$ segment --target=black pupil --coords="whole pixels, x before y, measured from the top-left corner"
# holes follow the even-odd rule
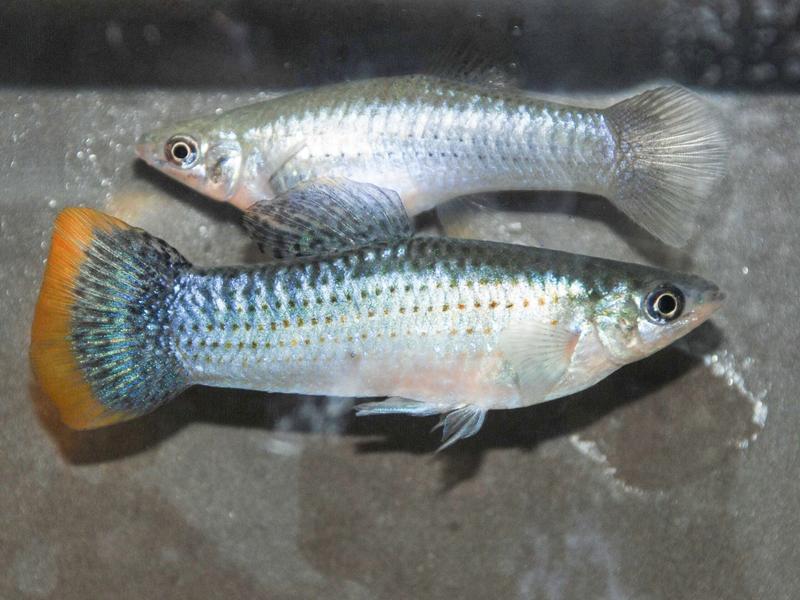
[[[172,149],[172,153],[175,158],[182,161],[190,155],[190,149],[184,142],[180,142],[173,145]]]
[[[666,316],[670,315],[676,310],[677,306],[677,300],[673,295],[665,293],[658,297],[656,303],[656,307],[659,313]]]

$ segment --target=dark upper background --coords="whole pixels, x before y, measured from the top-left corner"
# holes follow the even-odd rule
[[[547,0],[517,1],[397,0],[254,1],[250,0],[108,0],[104,2],[81,0],[6,0],[0,8],[0,84],[71,86],[248,87],[283,89],[360,77],[405,73],[423,70],[444,40],[479,23],[507,37],[519,57],[522,77],[526,87],[556,91],[616,88],[662,77],[706,87],[764,89],[797,89],[800,85],[800,27],[796,2],[694,0],[611,0],[604,2]]]
[[[799,598],[800,478],[796,300],[800,271],[797,255],[800,97],[791,94],[800,80],[799,7],[786,2],[587,0],[353,2],[349,1],[0,0],[0,488],[0,598],[333,598],[340,600],[468,598],[780,599]],[[73,432],[60,424],[30,373],[26,351],[53,219],[61,208],[79,203],[115,214],[169,241],[199,265],[261,260],[238,226],[237,215],[137,163],[132,147],[137,135],[154,124],[252,101],[259,93],[361,77],[424,70],[450,38],[474,29],[490,31],[518,55],[523,86],[605,105],[657,80],[676,80],[697,89],[723,114],[733,140],[730,173],[703,211],[698,234],[686,253],[674,253],[635,230],[606,201],[566,194],[506,194],[488,212],[461,205],[462,231],[628,260],[682,265],[719,283],[729,296],[724,309],[685,340],[619,372],[581,394],[516,411],[491,411],[482,432],[435,457],[434,419],[356,418],[342,401],[197,387],[144,418],[92,432]]]

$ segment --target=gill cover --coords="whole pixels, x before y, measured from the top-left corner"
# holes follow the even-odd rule
[[[234,194],[237,188],[242,161],[242,154],[240,144],[234,140],[226,140],[210,145],[207,150],[205,160],[205,174],[208,184],[215,196],[229,200]]]

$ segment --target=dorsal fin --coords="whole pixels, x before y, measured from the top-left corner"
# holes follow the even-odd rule
[[[440,51],[428,70],[431,75],[472,84],[501,88],[519,88],[518,64],[505,36],[481,29],[462,36],[455,37]]]
[[[320,256],[379,242],[411,238],[414,232],[413,224],[396,192],[370,184],[357,182],[342,178],[318,178],[301,183],[273,199],[256,202],[245,211],[244,222],[248,233],[265,253],[277,259],[306,256]]]

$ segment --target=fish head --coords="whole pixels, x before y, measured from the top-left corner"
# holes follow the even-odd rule
[[[697,276],[664,272],[644,272],[640,275],[625,278],[625,282],[604,296],[596,305],[594,320],[601,341],[611,360],[620,365],[636,361],[649,355],[679,339],[708,319],[721,306],[725,294],[713,283]]]
[[[228,202],[234,197],[238,185],[242,162],[242,147],[235,133],[218,127],[205,125],[201,119],[151,131],[142,135],[136,143],[136,154],[149,165],[206,196],[219,201]]]

